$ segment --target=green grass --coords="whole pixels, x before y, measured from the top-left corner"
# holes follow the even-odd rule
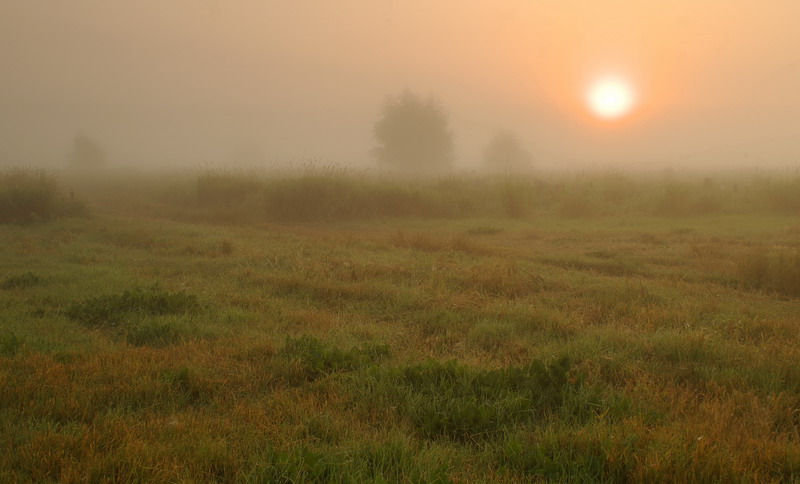
[[[567,373],[570,365],[567,357],[548,365],[536,360],[522,366],[490,370],[469,368],[454,361],[444,363],[432,360],[416,365],[399,368],[375,375],[379,386],[386,388],[387,393],[393,393],[391,404],[426,438],[446,437],[457,441],[468,442],[494,438],[517,424],[530,423],[547,411],[562,406],[565,393],[568,389]]]
[[[29,271],[19,275],[7,277],[0,286],[0,288],[4,289],[27,288],[35,286],[44,282],[42,278]]]
[[[3,225],[0,236],[0,482],[661,482],[791,482],[800,479],[800,297],[797,292],[798,223],[791,178],[643,179],[614,174],[508,181],[464,176],[414,182],[335,172],[258,176],[242,197],[227,173],[214,173],[201,191],[196,176],[70,182],[90,205],[92,217],[40,219],[41,223]],[[266,207],[296,206],[298,212],[282,218]],[[343,205],[316,209],[345,193]]]
[[[65,310],[65,315],[69,318],[91,327],[117,326],[124,319],[132,316],[137,317],[152,315],[161,315],[191,313],[199,310],[200,305],[196,297],[182,292],[169,293],[156,285],[148,289],[138,288],[126,290],[119,294],[115,294],[92,297],[72,305]]]

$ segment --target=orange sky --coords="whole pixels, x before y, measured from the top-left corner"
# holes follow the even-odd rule
[[[288,2],[273,0],[69,0],[7,0],[0,5],[0,63],[3,67],[0,102],[0,163],[61,161],[75,131],[84,130],[105,144],[111,156],[125,163],[187,163],[232,161],[245,152],[273,159],[308,157],[365,164],[372,144],[372,126],[385,95],[407,88],[438,97],[450,113],[461,167],[474,166],[483,145],[497,128],[514,129],[546,168],[602,165],[649,166],[675,165],[754,166],[797,165],[800,161],[800,81],[800,2],[786,0],[604,1],[353,0]],[[606,73],[628,77],[641,102],[629,117],[612,123],[598,121],[586,108],[584,98],[590,81]]]

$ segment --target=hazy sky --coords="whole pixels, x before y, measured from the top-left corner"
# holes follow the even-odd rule
[[[406,88],[438,97],[450,114],[460,166],[475,166],[482,148],[497,129],[513,129],[545,168],[597,165],[676,166],[768,166],[800,164],[800,3],[795,0],[401,0],[68,0],[0,0],[0,164],[63,163],[74,133],[81,131],[100,140],[115,163],[149,165],[242,162],[313,157],[325,161],[369,163],[373,124],[386,96]],[[637,103],[630,115],[612,122],[599,120],[587,109],[584,97],[593,80],[609,74],[625,78],[634,87]]]

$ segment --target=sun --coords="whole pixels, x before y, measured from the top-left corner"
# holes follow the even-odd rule
[[[629,84],[623,79],[609,77],[598,80],[591,85],[587,94],[587,100],[589,107],[596,116],[606,119],[615,119],[623,116],[630,112],[634,104],[634,96],[633,91]]]

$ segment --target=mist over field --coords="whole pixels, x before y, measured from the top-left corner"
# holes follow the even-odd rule
[[[774,0],[758,3],[710,1],[600,2],[507,0],[500,2],[409,1],[273,2],[190,0],[133,2],[13,0],[0,5],[0,56],[4,76],[0,88],[0,164],[62,167],[75,135],[81,132],[97,140],[107,151],[110,166],[159,168],[207,165],[278,165],[310,159],[356,166],[374,166],[370,150],[375,146],[373,127],[385,99],[405,89],[438,99],[448,114],[455,144],[455,169],[480,168],[482,151],[497,130],[511,130],[527,145],[541,170],[569,170],[612,166],[644,170],[672,167],[725,169],[795,167],[800,160],[800,54],[800,35],[793,22],[800,14],[797,2]],[[594,78],[610,73],[626,77],[634,87],[636,103],[629,117],[610,123],[596,120],[585,107],[586,90]]]
[[[0,483],[169,482],[262,483],[385,483],[800,482],[800,28],[800,2],[707,0],[437,0],[0,0]]]

